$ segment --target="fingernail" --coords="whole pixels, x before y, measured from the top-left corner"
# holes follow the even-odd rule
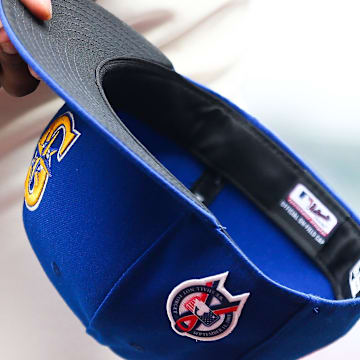
[[[48,20],[51,19],[52,15],[52,4],[51,0],[41,0],[44,5],[46,9],[47,12],[48,10]]]
[[[11,42],[3,42],[5,43],[1,43],[0,45],[3,52],[9,55],[13,55],[17,54],[17,50],[16,49],[12,44]]]
[[[35,79],[40,80],[40,78],[38,74],[29,66],[28,67],[31,74]]]

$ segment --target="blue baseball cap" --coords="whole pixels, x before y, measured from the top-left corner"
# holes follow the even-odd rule
[[[18,0],[1,0],[0,15],[4,26],[17,50],[50,87],[66,102],[46,128],[37,145],[26,176],[23,218],[29,240],[45,272],[67,304],[85,326],[88,334],[126,359],[230,359],[296,359],[330,343],[346,333],[360,316],[360,221],[308,166],[274,135],[252,117],[221,96],[178,74],[164,55],[128,26],[89,0],[53,0],[53,19],[47,22],[36,20]]]

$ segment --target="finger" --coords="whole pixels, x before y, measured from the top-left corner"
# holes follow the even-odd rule
[[[5,31],[1,22],[1,19],[0,21],[0,45],[4,43],[9,43],[10,41],[10,40],[6,32]],[[10,51],[13,52],[14,47],[12,47]]]
[[[39,81],[33,77],[30,73],[27,65],[21,57],[17,54],[9,54],[5,53],[1,48],[0,50],[0,61],[1,67],[0,78],[0,82],[7,93],[13,96],[20,97],[27,95],[34,91],[39,85]]]
[[[5,31],[3,30],[5,29],[1,29],[1,20],[0,22],[0,48],[2,48],[3,52],[10,55],[17,54],[17,50],[16,49],[12,44]],[[35,79],[40,80],[40,78],[36,72],[29,66],[29,71],[30,73]],[[0,82],[0,86],[1,88],[1,84]]]
[[[1,27],[1,21],[0,23],[0,47],[5,53],[10,54],[16,54],[17,52],[17,51],[10,41],[10,40],[7,34],[4,29],[4,28]]]
[[[52,9],[51,0],[21,0],[22,3],[29,9],[31,13],[37,17],[42,20],[50,20],[52,16]]]
[[[0,29],[0,46],[3,52],[4,52],[7,54],[12,55],[17,54],[17,50],[16,49],[10,41],[7,35],[4,30],[5,29]]]
[[[30,74],[36,79],[39,80],[41,80],[38,74],[29,66],[28,66]]]

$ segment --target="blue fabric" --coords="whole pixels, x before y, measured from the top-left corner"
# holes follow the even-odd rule
[[[198,179],[206,168],[188,152],[167,138],[155,131],[147,124],[129,115],[119,111],[118,115],[127,127],[146,148],[179,180],[188,188],[191,188]]]
[[[328,301],[314,297],[310,297],[310,303],[298,313],[284,326],[271,336],[248,353],[237,360],[256,360],[260,359],[273,360],[290,360],[297,359],[315,351],[333,342],[343,335],[347,333],[351,328],[359,319],[360,306],[360,302],[351,300],[343,301]]]
[[[24,207],[23,219],[28,236],[35,251],[48,276],[69,305],[82,320],[86,324],[116,280],[163,232],[184,210],[178,200],[169,192],[165,191],[144,172],[139,171],[132,163],[125,159],[123,153],[104,137],[99,136],[97,129],[87,122],[76,116],[76,129],[82,134],[61,163],[53,160],[51,168],[53,176],[49,180],[42,200],[38,209],[33,212]],[[60,268],[61,276],[54,274],[53,262]],[[52,146],[59,149],[61,137]],[[57,115],[65,113],[68,109],[65,105]],[[196,176],[201,170],[194,166]],[[176,159],[180,159],[181,155],[175,155]],[[171,163],[173,159],[169,157]]]
[[[286,290],[275,285],[250,266],[248,262],[221,233],[196,216],[186,214],[172,225],[143,257],[120,278],[92,320],[87,331],[100,342],[110,346],[117,353],[125,358],[138,359],[164,359],[179,360],[196,358],[195,353],[205,359],[216,359],[220,357],[227,360],[240,359],[242,355],[275,332],[295,314],[307,304],[308,298]],[[205,343],[182,337],[172,331],[165,309],[167,297],[173,288],[185,280],[204,277],[224,272],[229,270],[230,274],[225,284],[228,291],[233,294],[239,294],[250,291],[251,295],[245,307],[238,324],[232,334],[220,341]],[[139,346],[145,351],[138,351]],[[277,359],[283,359],[280,355]]]

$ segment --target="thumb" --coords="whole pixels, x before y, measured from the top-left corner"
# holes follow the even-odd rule
[[[34,15],[38,18],[42,20],[50,20],[52,16],[52,7],[51,0],[21,0],[21,1],[29,10]]]

